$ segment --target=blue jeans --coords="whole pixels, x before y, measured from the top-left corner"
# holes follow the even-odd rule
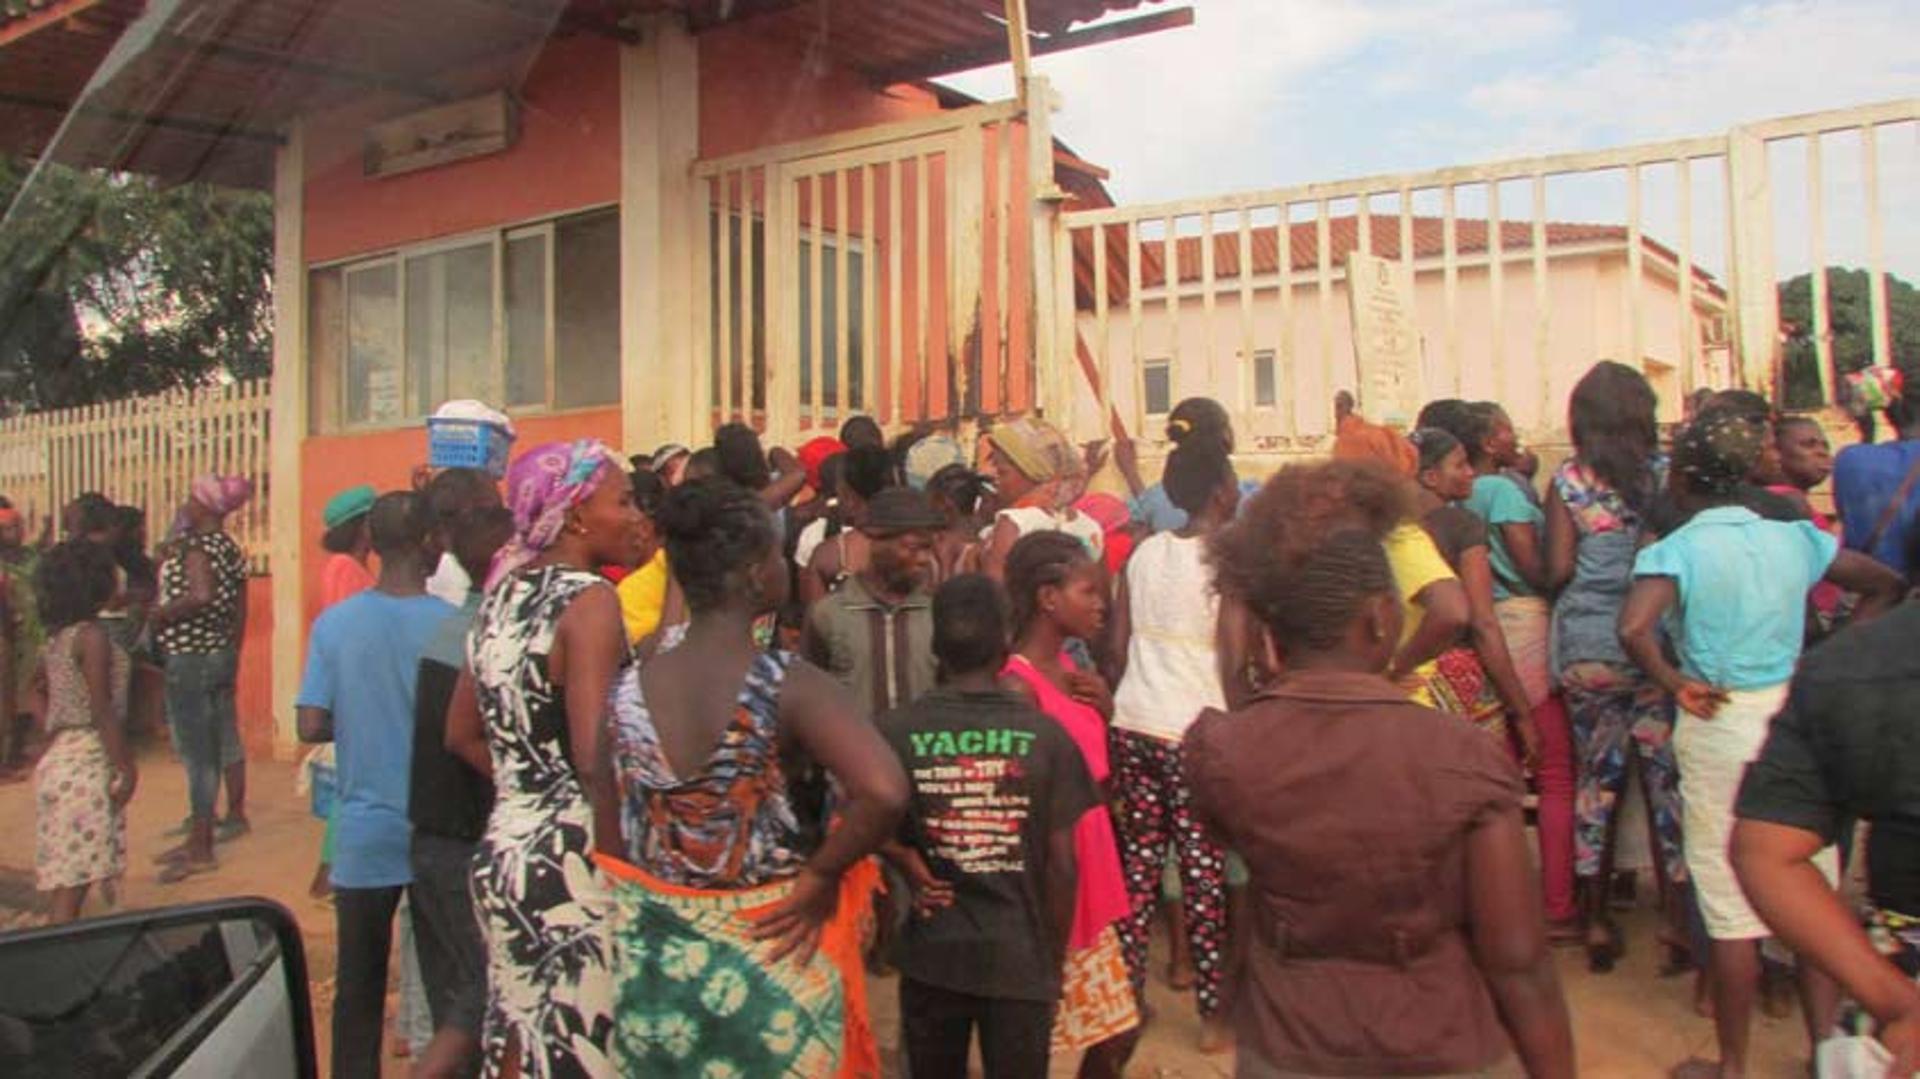
[[[237,678],[237,652],[230,650],[216,653],[168,655],[165,668],[165,688],[168,719],[173,744],[187,771],[191,814],[196,818],[213,817],[223,768],[242,759],[235,704],[235,686]]]

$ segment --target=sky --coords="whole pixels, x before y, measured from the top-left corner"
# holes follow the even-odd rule
[[[1759,2],[1611,0],[1193,0],[1194,26],[1034,59],[1064,99],[1054,132],[1080,155],[1113,171],[1109,187],[1122,203],[1182,198],[1686,136],[1721,134],[1740,122],[1920,95],[1920,51],[1913,47],[1917,11],[1910,0],[1824,0]],[[1881,184],[1890,269],[1920,273],[1920,125],[1908,124],[1880,136]],[[1831,135],[1825,147],[1830,261],[1865,256],[1858,138]],[[1774,171],[1779,222],[1791,234],[1804,223],[1804,148],[1791,146]],[[1624,212],[1624,184],[1610,198],[1591,192],[1550,193],[1550,217],[1615,217]],[[1009,94],[1008,68],[1003,65],[946,80],[980,97]],[[1719,239],[1715,190],[1696,194],[1697,242],[1710,249]],[[1675,212],[1657,176],[1646,196],[1650,230]],[[1785,234],[1778,259],[1789,270],[1805,241]]]

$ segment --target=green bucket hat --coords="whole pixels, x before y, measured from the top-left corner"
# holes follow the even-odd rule
[[[366,514],[371,510],[377,498],[377,490],[371,485],[363,484],[340,491],[328,501],[323,510],[323,521],[325,528],[330,530]]]

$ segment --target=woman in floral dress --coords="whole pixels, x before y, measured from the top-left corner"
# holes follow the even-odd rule
[[[51,635],[40,660],[47,694],[46,722],[51,743],[36,769],[36,873],[38,890],[51,893],[51,921],[56,925],[77,919],[92,884],[110,885],[124,873],[126,850],[124,808],[135,787],[136,773],[124,726],[130,671],[129,655],[111,642],[98,614],[114,592],[114,564],[104,548],[86,541],[71,541],[54,548],[39,563],[36,585],[42,599],[40,612]]]
[[[488,948],[488,999],[483,1034],[486,1075],[509,1070],[531,1078],[614,1075],[610,1056],[612,982],[607,949],[608,894],[590,861],[597,830],[618,834],[618,814],[611,787],[595,768],[609,688],[630,659],[616,595],[597,567],[635,564],[640,553],[641,523],[626,475],[612,450],[593,440],[537,446],[515,461],[507,477],[507,501],[515,516],[516,538],[499,556],[468,642],[469,671],[457,689],[449,717],[448,748],[494,778],[497,802],[473,862],[472,893]]]
[[[904,773],[884,740],[826,675],[788,652],[764,649],[752,635],[757,618],[784,602],[788,578],[774,518],[750,491],[721,481],[695,481],[677,487],[660,511],[672,568],[693,617],[651,660],[617,681],[608,751],[621,788],[623,837],[602,832],[601,863],[613,876],[616,970],[616,1060],[623,1074],[670,1077],[878,1075],[879,1061],[866,1011],[860,930],[878,874],[869,856],[891,834],[908,795]],[[838,782],[832,827],[794,795],[789,778],[814,761]]]

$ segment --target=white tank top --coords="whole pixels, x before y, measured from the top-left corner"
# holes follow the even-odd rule
[[[1211,572],[1204,558],[1204,540],[1163,532],[1149,537],[1135,549],[1126,568],[1131,624],[1126,671],[1115,697],[1115,728],[1169,741],[1179,741],[1203,708],[1224,708],[1224,695],[1219,681],[1215,641],[1219,603]]]
[[[1002,519],[1011,521],[1022,538],[1035,532],[1056,531],[1066,533],[1081,541],[1091,556],[1097,559],[1103,556],[1105,535],[1097,522],[1087,515],[1074,510],[1069,510],[1056,514],[1037,507],[1018,507],[999,511],[996,515],[995,524]],[[995,526],[991,525],[981,531],[983,540],[990,539]]]

